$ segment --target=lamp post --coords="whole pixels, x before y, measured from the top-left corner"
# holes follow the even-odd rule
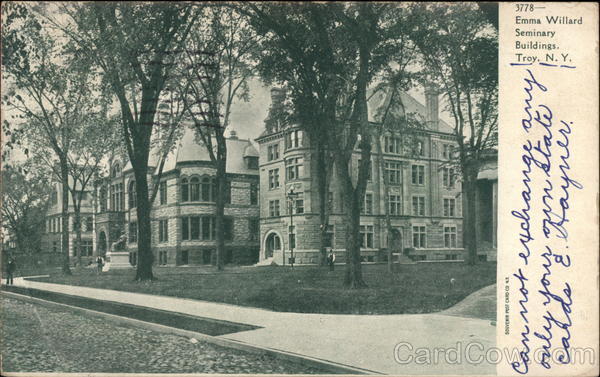
[[[287,192],[287,197],[289,202],[290,224],[288,231],[288,238],[290,246],[290,252],[291,254],[289,262],[293,270],[294,261],[295,263],[294,257],[295,235],[294,231],[293,218],[293,213],[295,200],[299,194],[295,192],[293,187]],[[292,235],[294,236],[292,241]]]

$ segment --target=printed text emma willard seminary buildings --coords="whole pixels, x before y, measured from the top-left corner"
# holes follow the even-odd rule
[[[427,126],[414,132],[410,154],[406,150],[407,141],[393,134],[382,134],[382,155],[373,150],[370,175],[362,208],[361,225],[363,261],[370,262],[383,261],[389,247],[399,258],[418,260],[463,260],[462,235],[462,194],[457,172],[451,161],[456,142],[450,127],[438,117],[438,95],[428,91],[425,106],[407,94],[401,95],[405,113],[414,113],[426,120]],[[277,115],[285,96],[282,89],[272,89],[272,105],[265,123],[265,131],[256,139],[260,153],[255,149],[250,141],[238,139],[233,131],[227,142],[228,153],[227,166],[228,186],[226,194],[225,221],[226,263],[243,264],[288,264],[293,249],[296,264],[319,264],[319,201],[316,179],[316,164],[311,163],[310,142],[297,126],[284,124]],[[197,142],[192,130],[187,129],[180,143],[166,159],[157,197],[152,209],[152,243],[156,265],[192,265],[213,263],[215,244],[214,217],[214,169],[205,148]],[[123,234],[127,236],[126,245],[132,265],[136,263],[137,231],[133,172],[129,163],[115,160],[111,165],[110,176],[100,182],[82,210],[84,221],[83,256],[104,255]],[[478,235],[480,259],[496,260],[497,169],[495,153],[490,153],[490,159],[480,173],[478,200]],[[334,173],[327,200],[329,213],[328,248],[335,250],[339,262],[343,260],[345,229],[343,220],[344,202]],[[56,202],[49,215],[47,223],[46,247],[60,248],[59,234],[60,203]],[[387,208],[391,220],[392,236],[388,245],[383,181],[378,168],[381,159],[389,182]],[[369,110],[372,115],[389,100],[386,93],[380,92],[371,97]],[[357,175],[359,154],[357,150],[350,169]],[[156,169],[159,161],[151,160],[148,164]],[[295,195],[291,200],[288,194],[292,188]]]

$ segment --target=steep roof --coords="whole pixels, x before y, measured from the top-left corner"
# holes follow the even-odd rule
[[[186,127],[183,136],[176,147],[168,154],[163,169],[163,174],[176,168],[178,164],[186,162],[207,162],[211,161],[208,151],[204,144],[197,138],[193,129]],[[243,174],[258,175],[258,170],[248,169],[244,160],[245,156],[253,156],[258,157],[258,153],[249,140],[234,138],[226,138],[227,153],[226,172],[236,174]]]

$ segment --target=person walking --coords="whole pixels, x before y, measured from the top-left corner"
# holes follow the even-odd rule
[[[97,258],[96,263],[97,261],[97,273],[100,274],[101,274],[104,265],[104,261],[102,257],[102,256],[99,255]]]
[[[331,249],[328,258],[328,263],[330,268],[329,269],[330,271],[334,271],[335,258],[335,254],[334,253]]]
[[[6,282],[7,285],[13,285],[13,276],[16,269],[16,264],[12,258],[8,262],[6,270],[7,271]]]

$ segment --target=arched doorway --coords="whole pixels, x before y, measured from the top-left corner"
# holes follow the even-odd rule
[[[393,228],[391,232],[391,242],[390,246],[392,250],[392,252],[397,253],[402,253],[403,249],[403,245],[402,230],[401,228]]]
[[[104,231],[101,231],[98,238],[97,251],[98,249],[98,255],[102,255],[106,254],[107,248],[107,240],[106,235]]]
[[[279,251],[281,248],[281,241],[279,236],[275,233],[272,233],[268,235],[268,236],[265,243],[265,259],[273,257],[274,251]]]

